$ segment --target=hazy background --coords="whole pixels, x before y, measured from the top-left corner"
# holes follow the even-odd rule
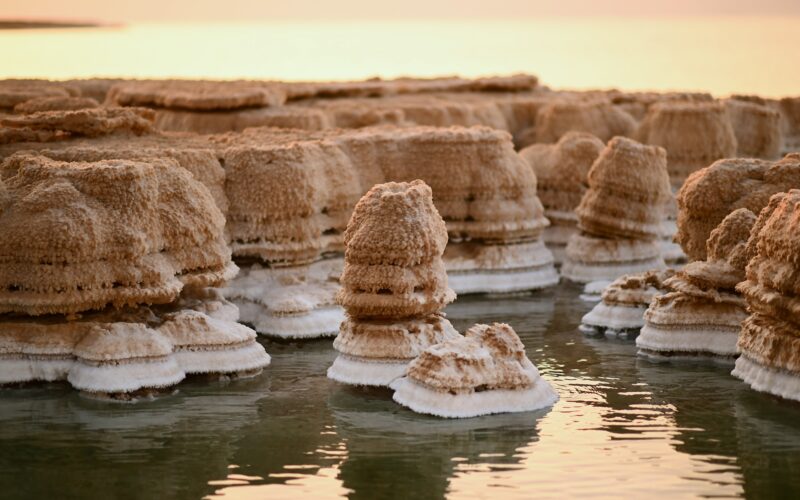
[[[113,22],[266,20],[283,18],[290,19],[336,19],[459,18],[569,16],[713,16],[725,15],[768,16],[800,15],[800,0],[608,0],[602,1],[580,0],[406,0],[389,2],[380,0],[223,0],[132,0],[120,1],[98,0],[0,0],[0,18],[48,18]]]

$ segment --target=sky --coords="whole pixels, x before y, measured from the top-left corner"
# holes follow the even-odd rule
[[[88,20],[105,22],[198,21],[244,21],[278,19],[410,19],[477,18],[505,18],[563,16],[644,16],[648,17],[729,15],[746,16],[800,16],[800,0],[490,0],[340,0],[82,0],[0,0],[0,19],[39,19]]]

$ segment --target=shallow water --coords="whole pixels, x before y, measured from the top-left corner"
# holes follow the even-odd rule
[[[418,415],[392,403],[389,390],[358,390],[329,381],[324,373],[336,355],[329,340],[301,343],[264,343],[274,363],[258,378],[228,383],[195,380],[181,385],[175,394],[135,405],[90,400],[59,384],[0,391],[0,496],[4,498],[194,498],[217,495],[233,498],[298,498],[344,496],[355,498],[453,498],[494,497],[511,498],[587,496],[665,497],[674,498],[699,496],[797,498],[800,494],[800,406],[754,392],[728,374],[730,368],[709,364],[655,364],[636,357],[633,341],[587,338],[577,330],[579,319],[591,306],[578,298],[579,288],[564,286],[519,298],[466,297],[447,308],[448,316],[461,331],[475,322],[507,321],[519,332],[533,361],[562,397],[550,411],[449,421]]]
[[[0,77],[66,78],[99,76],[158,77],[313,79],[357,79],[378,76],[461,74],[467,76],[529,72],[539,75],[544,83],[560,88],[616,87],[627,90],[702,90],[717,94],[752,93],[773,97],[800,94],[800,52],[796,48],[796,35],[800,28],[800,17],[718,17],[658,18],[595,17],[432,21],[279,21],[201,24],[195,23],[133,24],[128,27],[0,31]]]

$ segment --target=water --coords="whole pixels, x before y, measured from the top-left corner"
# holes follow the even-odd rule
[[[627,90],[703,90],[723,96],[732,93],[755,93],[772,97],[800,94],[800,51],[796,50],[796,35],[800,29],[800,17],[608,18],[603,17],[500,20],[402,21],[281,21],[204,24],[136,24],[121,28],[0,31],[0,77],[62,78],[104,76],[144,77],[267,78],[297,80],[332,79],[356,79],[377,76],[461,74],[467,76],[529,72],[539,75],[544,83],[560,88],[616,87]]]
[[[417,415],[391,402],[390,391],[355,389],[329,381],[324,373],[335,357],[330,340],[299,343],[264,343],[274,363],[258,378],[230,383],[193,381],[181,385],[175,395],[140,404],[111,404],[88,399],[59,384],[0,391],[0,498],[195,498],[217,495],[229,498],[309,498],[345,496],[352,498],[508,498],[596,496],[639,498],[727,497],[796,498],[800,495],[800,406],[757,393],[727,374],[731,368],[710,364],[655,364],[636,357],[633,341],[587,338],[577,330],[579,319],[591,306],[578,298],[579,288],[563,284],[555,289],[517,298],[465,297],[448,308],[448,316],[461,331],[476,322],[507,321],[520,333],[530,357],[562,396],[551,410],[450,421]]]

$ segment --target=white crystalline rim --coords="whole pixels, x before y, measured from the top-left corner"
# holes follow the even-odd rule
[[[448,272],[448,285],[459,295],[474,293],[510,293],[540,289],[558,284],[559,276],[552,263],[541,267],[527,269],[509,270],[482,270],[470,272]]]
[[[612,281],[624,275],[639,273],[652,270],[661,270],[666,269],[666,265],[662,257],[655,258],[623,263],[595,265],[565,260],[561,268],[561,275],[571,281],[582,283],[587,283],[595,281]]]
[[[737,360],[734,368],[731,374],[747,383],[754,390],[771,394],[795,401],[800,401],[800,376],[783,371],[773,369],[762,365],[750,359],[745,355],[741,355]]]
[[[315,309],[303,314],[283,316],[276,316],[270,313],[266,307],[250,302],[238,302],[242,322],[251,324],[258,333],[266,336],[287,339],[308,339],[337,336],[340,325],[345,317],[343,308],[337,306]]]
[[[739,329],[713,330],[686,325],[679,329],[662,329],[651,323],[646,323],[642,328],[636,342],[640,354],[657,358],[663,358],[659,354],[667,355],[671,353],[697,354],[714,356],[731,357],[738,355],[737,344]]]
[[[39,358],[33,359],[29,358],[13,359],[0,359],[0,384],[8,384],[35,381],[51,382],[66,379],[67,376],[74,363],[74,358],[69,358],[53,359]]]
[[[256,342],[252,342],[243,346],[221,350],[178,350],[173,354],[180,367],[186,374],[217,373],[234,373],[262,369],[270,364],[271,359],[262,346]]]
[[[388,387],[395,380],[403,376],[411,359],[402,361],[373,361],[339,354],[327,372],[328,378],[347,384],[365,386],[383,386]]]
[[[644,313],[648,307],[640,306],[610,305],[600,302],[588,313],[582,317],[582,323],[586,325],[600,328],[623,329],[640,329],[644,324]]]
[[[77,359],[69,372],[67,379],[72,386],[78,389],[90,392],[105,393],[115,393],[132,392],[145,388],[163,388],[178,384],[186,377],[173,356],[169,356],[153,360],[132,360],[119,364],[102,364],[98,365],[88,364]]]
[[[533,387],[522,390],[504,390],[500,389],[461,394],[453,394],[435,391],[403,377],[392,384],[394,401],[416,412],[447,418],[468,418],[498,413],[522,412],[539,410],[553,405],[560,397],[546,380],[538,378]]]

